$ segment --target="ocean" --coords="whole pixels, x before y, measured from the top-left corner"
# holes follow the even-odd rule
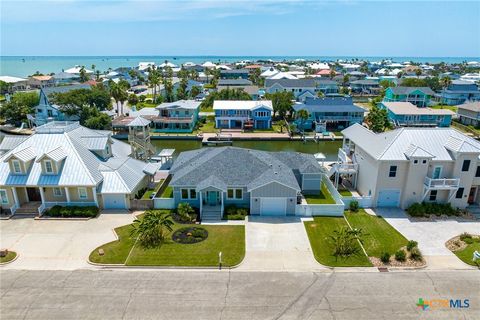
[[[196,63],[202,63],[206,61],[219,62],[232,62],[246,60],[254,61],[257,60],[266,60],[270,59],[276,61],[300,59],[326,61],[335,61],[339,59],[346,60],[354,58],[362,59],[370,61],[380,61],[383,59],[390,59],[396,62],[402,62],[407,61],[436,63],[440,62],[451,63],[456,63],[464,61],[479,61],[480,58],[464,57],[363,57],[341,56],[0,56],[0,75],[23,77],[34,74],[37,71],[44,74],[60,72],[76,65],[84,66],[90,70],[94,64],[96,69],[102,72],[120,67],[137,67],[139,62],[154,62],[158,64],[162,63],[166,60],[177,65],[190,61]]]

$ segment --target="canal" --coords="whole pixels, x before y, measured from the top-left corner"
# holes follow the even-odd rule
[[[258,140],[254,141],[233,141],[233,146],[268,151],[293,151],[313,154],[321,152],[325,154],[327,161],[333,161],[337,160],[338,147],[339,149],[342,145],[342,141],[321,141],[317,143],[310,141],[306,142],[300,141],[263,141]],[[175,155],[176,157],[180,152],[202,148],[202,142],[197,140],[152,140],[152,144],[156,147],[158,153],[162,149],[170,148],[176,150]]]

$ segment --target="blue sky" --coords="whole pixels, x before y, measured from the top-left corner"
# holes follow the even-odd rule
[[[219,0],[195,1],[143,1],[139,0],[107,1],[66,0],[62,1],[36,1],[0,0],[1,12],[1,55],[249,55],[396,56],[480,57],[480,1],[463,2],[429,1],[417,2],[395,1],[347,1],[260,0],[240,1]]]

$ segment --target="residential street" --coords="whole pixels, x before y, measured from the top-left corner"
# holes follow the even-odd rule
[[[0,274],[1,304],[0,319],[247,319],[420,319],[480,319],[479,271],[434,272],[352,273],[285,273],[209,271],[128,271],[118,270],[88,271],[27,271],[1,270]],[[470,307],[463,309],[446,308],[423,311],[415,305],[419,299],[470,299]]]

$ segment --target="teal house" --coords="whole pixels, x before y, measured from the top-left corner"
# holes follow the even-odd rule
[[[399,86],[397,87],[390,87],[386,89],[385,93],[384,102],[409,102],[419,107],[426,107],[430,105],[430,101],[435,93],[428,87],[405,87]]]
[[[200,101],[190,100],[179,100],[179,101],[168,103],[163,103],[156,107],[158,111],[158,116],[151,118],[152,124],[152,132],[161,132],[166,133],[170,132],[175,133],[189,133],[193,131],[199,118]]]
[[[386,109],[388,114],[389,119],[395,127],[401,127],[405,126],[412,127],[449,127],[451,123],[452,118],[455,113],[448,109],[434,109],[427,107],[418,107],[409,102],[381,102],[379,105],[381,109]]]

